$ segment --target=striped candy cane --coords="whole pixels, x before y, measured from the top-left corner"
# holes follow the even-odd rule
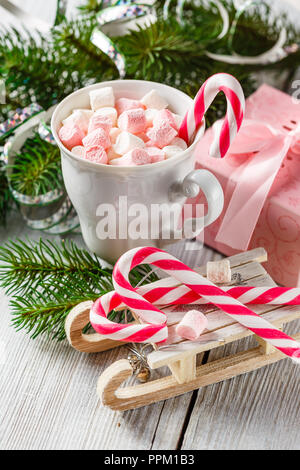
[[[219,92],[224,92],[227,102],[227,112],[222,127],[217,127],[215,139],[210,149],[210,155],[214,157],[221,158],[225,156],[242,123],[245,110],[245,100],[242,88],[239,82],[231,75],[224,73],[220,73],[214,75],[207,79],[201,87],[194,100],[193,106],[186,114],[179,130],[179,137],[185,140],[188,145],[192,142],[193,137],[196,131],[200,126],[206,112]]]
[[[110,321],[106,319],[108,314],[115,308],[124,309],[127,307],[116,293],[111,293],[97,300],[92,309],[90,319],[95,331],[112,339],[120,341],[145,342],[160,342],[165,340],[167,336],[167,328],[160,325],[154,325],[150,328],[146,325],[127,325],[121,325]],[[288,305],[300,305],[300,289],[295,288],[273,287],[226,286],[221,288],[242,303],[257,304]],[[161,307],[169,305],[206,304],[211,303],[191,290],[186,285],[157,287],[150,284],[137,288],[137,292],[150,302]],[[155,334],[159,334],[159,336],[152,336]]]
[[[118,294],[114,291],[112,291],[99,298],[93,305],[90,312],[90,321],[93,328],[100,334],[117,341],[122,341],[140,343],[146,342],[149,343],[158,343],[164,341],[168,336],[168,330],[166,324],[125,324],[115,323],[107,319],[107,315],[113,310],[119,307],[127,308]],[[160,317],[165,323],[166,317],[164,314]]]
[[[222,290],[243,304],[270,305],[300,305],[300,288],[272,287],[233,286],[222,286]],[[143,286],[137,290],[146,300],[156,305],[210,304],[210,302],[193,291],[184,285],[165,287],[158,287],[151,288],[151,284]]]
[[[126,305],[115,291],[113,291],[98,299],[94,304],[90,313],[90,321],[93,327],[98,333],[116,341],[156,343],[166,340],[168,333],[166,325],[156,324],[131,324],[127,325],[123,324],[115,323],[107,319],[108,314],[116,308],[123,309],[127,309]],[[227,293],[238,300],[243,303],[252,304],[289,305],[300,305],[300,289],[295,288],[273,287],[226,286],[221,288]],[[198,304],[209,304],[209,301],[190,289],[185,285],[165,287],[154,287],[150,284],[137,288],[137,292],[152,304],[159,306]]]
[[[222,310],[235,320],[272,345],[287,356],[292,358],[299,363],[300,359],[300,344],[255,313],[208,280],[188,267],[183,263],[171,255],[161,250],[151,247],[143,247],[130,250],[119,259],[115,266],[113,273],[113,281],[115,289],[125,304],[143,318],[146,322],[150,323],[155,322],[159,314],[164,314],[156,307],[145,300],[131,285],[129,281],[129,274],[132,269],[141,264],[148,264],[153,265],[165,271],[179,281],[183,283],[192,290]]]

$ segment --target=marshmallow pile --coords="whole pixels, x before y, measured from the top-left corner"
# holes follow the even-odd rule
[[[70,116],[63,121],[59,134],[60,139],[64,146],[75,155],[82,158],[96,163],[123,166],[132,166],[156,163],[172,157],[187,148],[185,141],[178,137],[178,130],[183,118],[167,109],[169,103],[153,89],[140,100],[124,98],[115,99],[112,87],[105,87],[89,92],[91,109],[75,109]]]

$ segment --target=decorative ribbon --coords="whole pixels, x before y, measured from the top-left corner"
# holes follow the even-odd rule
[[[111,58],[119,72],[120,78],[124,78],[126,73],[126,63],[124,55],[120,51],[115,43],[99,29],[106,25],[128,21],[146,16],[152,12],[152,9],[150,5],[133,3],[130,1],[126,1],[119,0],[115,5],[104,9],[99,12],[97,16],[99,27],[95,28],[91,37],[91,42],[103,52]]]
[[[239,19],[246,10],[253,5],[259,5],[258,0],[249,0],[245,2],[238,8],[231,26],[228,12],[224,5],[218,0],[210,0],[217,6],[223,24],[222,29],[216,39],[222,39],[229,31],[228,40],[228,46],[231,52],[230,55],[217,54],[207,51],[205,55],[214,60],[230,64],[253,65],[264,65],[274,63],[283,59],[289,55],[298,51],[299,45],[295,44],[285,47],[287,36],[287,31],[283,27],[275,45],[269,50],[257,56],[242,56],[236,53],[233,49],[233,39],[237,29]],[[131,0],[120,0],[113,5],[100,11],[97,17],[101,29],[103,26],[118,22],[132,20],[152,13],[151,5],[131,3]],[[126,61],[124,56],[113,41],[98,28],[93,31],[91,42],[103,52],[110,57],[115,64],[119,72],[120,78],[124,78],[126,74]],[[176,5],[176,17],[179,24],[185,26],[184,15],[185,0],[177,0]],[[163,9],[163,16],[166,21],[169,16],[169,9],[173,0],[166,0]]]
[[[237,183],[220,227],[216,237],[216,241],[238,250],[246,250],[248,246],[259,217],[278,172],[290,148],[295,153],[300,155],[300,124],[294,130],[276,129],[262,121],[251,119],[245,119],[243,123],[238,136],[231,146],[227,158],[230,158],[235,155],[242,159],[246,157],[246,161],[242,162],[238,169]],[[233,174],[230,179],[235,179]]]
[[[229,31],[228,46],[231,52],[231,55],[214,54],[208,51],[206,53],[207,56],[212,59],[218,61],[231,64],[246,65],[265,65],[275,63],[285,58],[289,55],[298,51],[300,45],[296,44],[285,46],[287,38],[287,32],[285,28],[281,30],[277,41],[273,47],[267,51],[256,56],[243,56],[236,53],[233,49],[233,41],[237,28],[239,19],[246,10],[252,6],[261,4],[259,0],[249,0],[242,3],[240,7],[237,10],[236,14]],[[223,7],[227,13],[226,9]]]
[[[36,115],[41,113],[45,110],[37,103],[33,103],[27,107],[23,109],[17,109],[12,116],[4,122],[0,124],[0,141],[5,139],[14,132],[17,128]]]
[[[13,134],[15,132],[18,136],[32,127],[36,126],[39,134],[42,139],[54,145],[55,143],[51,130],[47,123],[56,106],[51,107],[46,113],[38,104],[33,104],[23,110],[17,110],[12,118],[1,125],[4,136],[11,135],[5,144],[3,150],[0,160],[3,164],[0,171],[5,170],[13,144],[15,138]],[[65,200],[56,212],[42,219],[30,219],[23,212],[23,217],[30,228],[36,230],[42,230],[49,234],[64,234],[78,229],[79,225],[79,219],[67,196]],[[10,190],[13,197],[20,205],[34,208],[44,206],[49,206],[57,202],[64,197],[65,191],[62,181],[61,187],[43,194],[35,196],[29,196],[21,193],[15,190],[10,186]]]

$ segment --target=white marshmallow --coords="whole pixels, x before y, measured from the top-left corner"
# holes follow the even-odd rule
[[[219,284],[227,284],[231,282],[232,275],[229,260],[223,260],[219,261],[215,261],[207,262],[207,277],[211,282]]]
[[[157,109],[149,108],[145,110],[146,122],[147,127],[152,127],[153,125],[153,121],[155,117],[156,116],[158,111]]]
[[[72,148],[71,152],[75,155],[79,157],[84,158],[85,154],[85,148],[82,146],[76,146]]]
[[[113,147],[110,147],[108,151],[107,152],[107,156],[109,163],[112,160],[120,157],[120,155],[116,153]]]
[[[88,118],[86,119],[90,119],[94,113],[93,110],[89,109],[82,108],[78,109],[74,109],[73,113],[78,111],[85,115]]]
[[[185,141],[182,139],[178,137],[176,137],[171,141],[170,146],[177,146],[181,148],[182,150],[186,150],[187,149],[187,145]]]
[[[103,87],[105,88],[101,88],[94,90],[92,90],[89,94],[90,98],[90,102],[92,110],[95,111],[99,109],[99,108],[110,107],[114,107],[115,103],[114,93],[112,87]]]
[[[164,146],[162,150],[164,151],[165,155],[165,159],[168,159],[173,157],[177,154],[182,152],[183,151],[181,147],[174,145],[170,145],[168,146]]]
[[[168,107],[168,102],[154,89],[149,92],[142,98],[141,103],[147,107],[148,108],[153,108],[157,110],[160,110],[165,108]]]
[[[176,123],[177,128],[179,129],[183,120],[183,117],[177,114],[172,113],[175,121]]]
[[[124,131],[119,134],[119,135],[113,148],[116,153],[120,155],[123,155],[135,148],[143,148],[146,146],[145,145],[144,141],[140,138],[136,136],[125,131]]]
[[[110,131],[109,135],[110,137],[111,143],[114,144],[116,143],[117,138],[120,134],[123,131],[117,127],[113,127]]]
[[[113,127],[116,126],[117,120],[117,112],[115,108],[111,107],[102,107],[104,108],[100,108],[95,112],[95,116],[99,116],[110,119]]]

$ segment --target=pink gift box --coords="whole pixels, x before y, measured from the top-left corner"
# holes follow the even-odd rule
[[[205,229],[205,243],[226,255],[230,255],[260,246],[264,247],[268,252],[268,260],[266,267],[272,277],[279,283],[286,286],[300,286],[300,102],[286,94],[267,85],[262,85],[246,102],[246,110],[244,122],[238,136],[231,146],[225,158],[217,159],[209,157],[209,148],[214,136],[214,128],[208,130],[196,150],[196,168],[205,168],[213,172],[222,185],[225,196],[225,206],[221,217],[213,224]],[[201,198],[197,201],[203,202]]]

